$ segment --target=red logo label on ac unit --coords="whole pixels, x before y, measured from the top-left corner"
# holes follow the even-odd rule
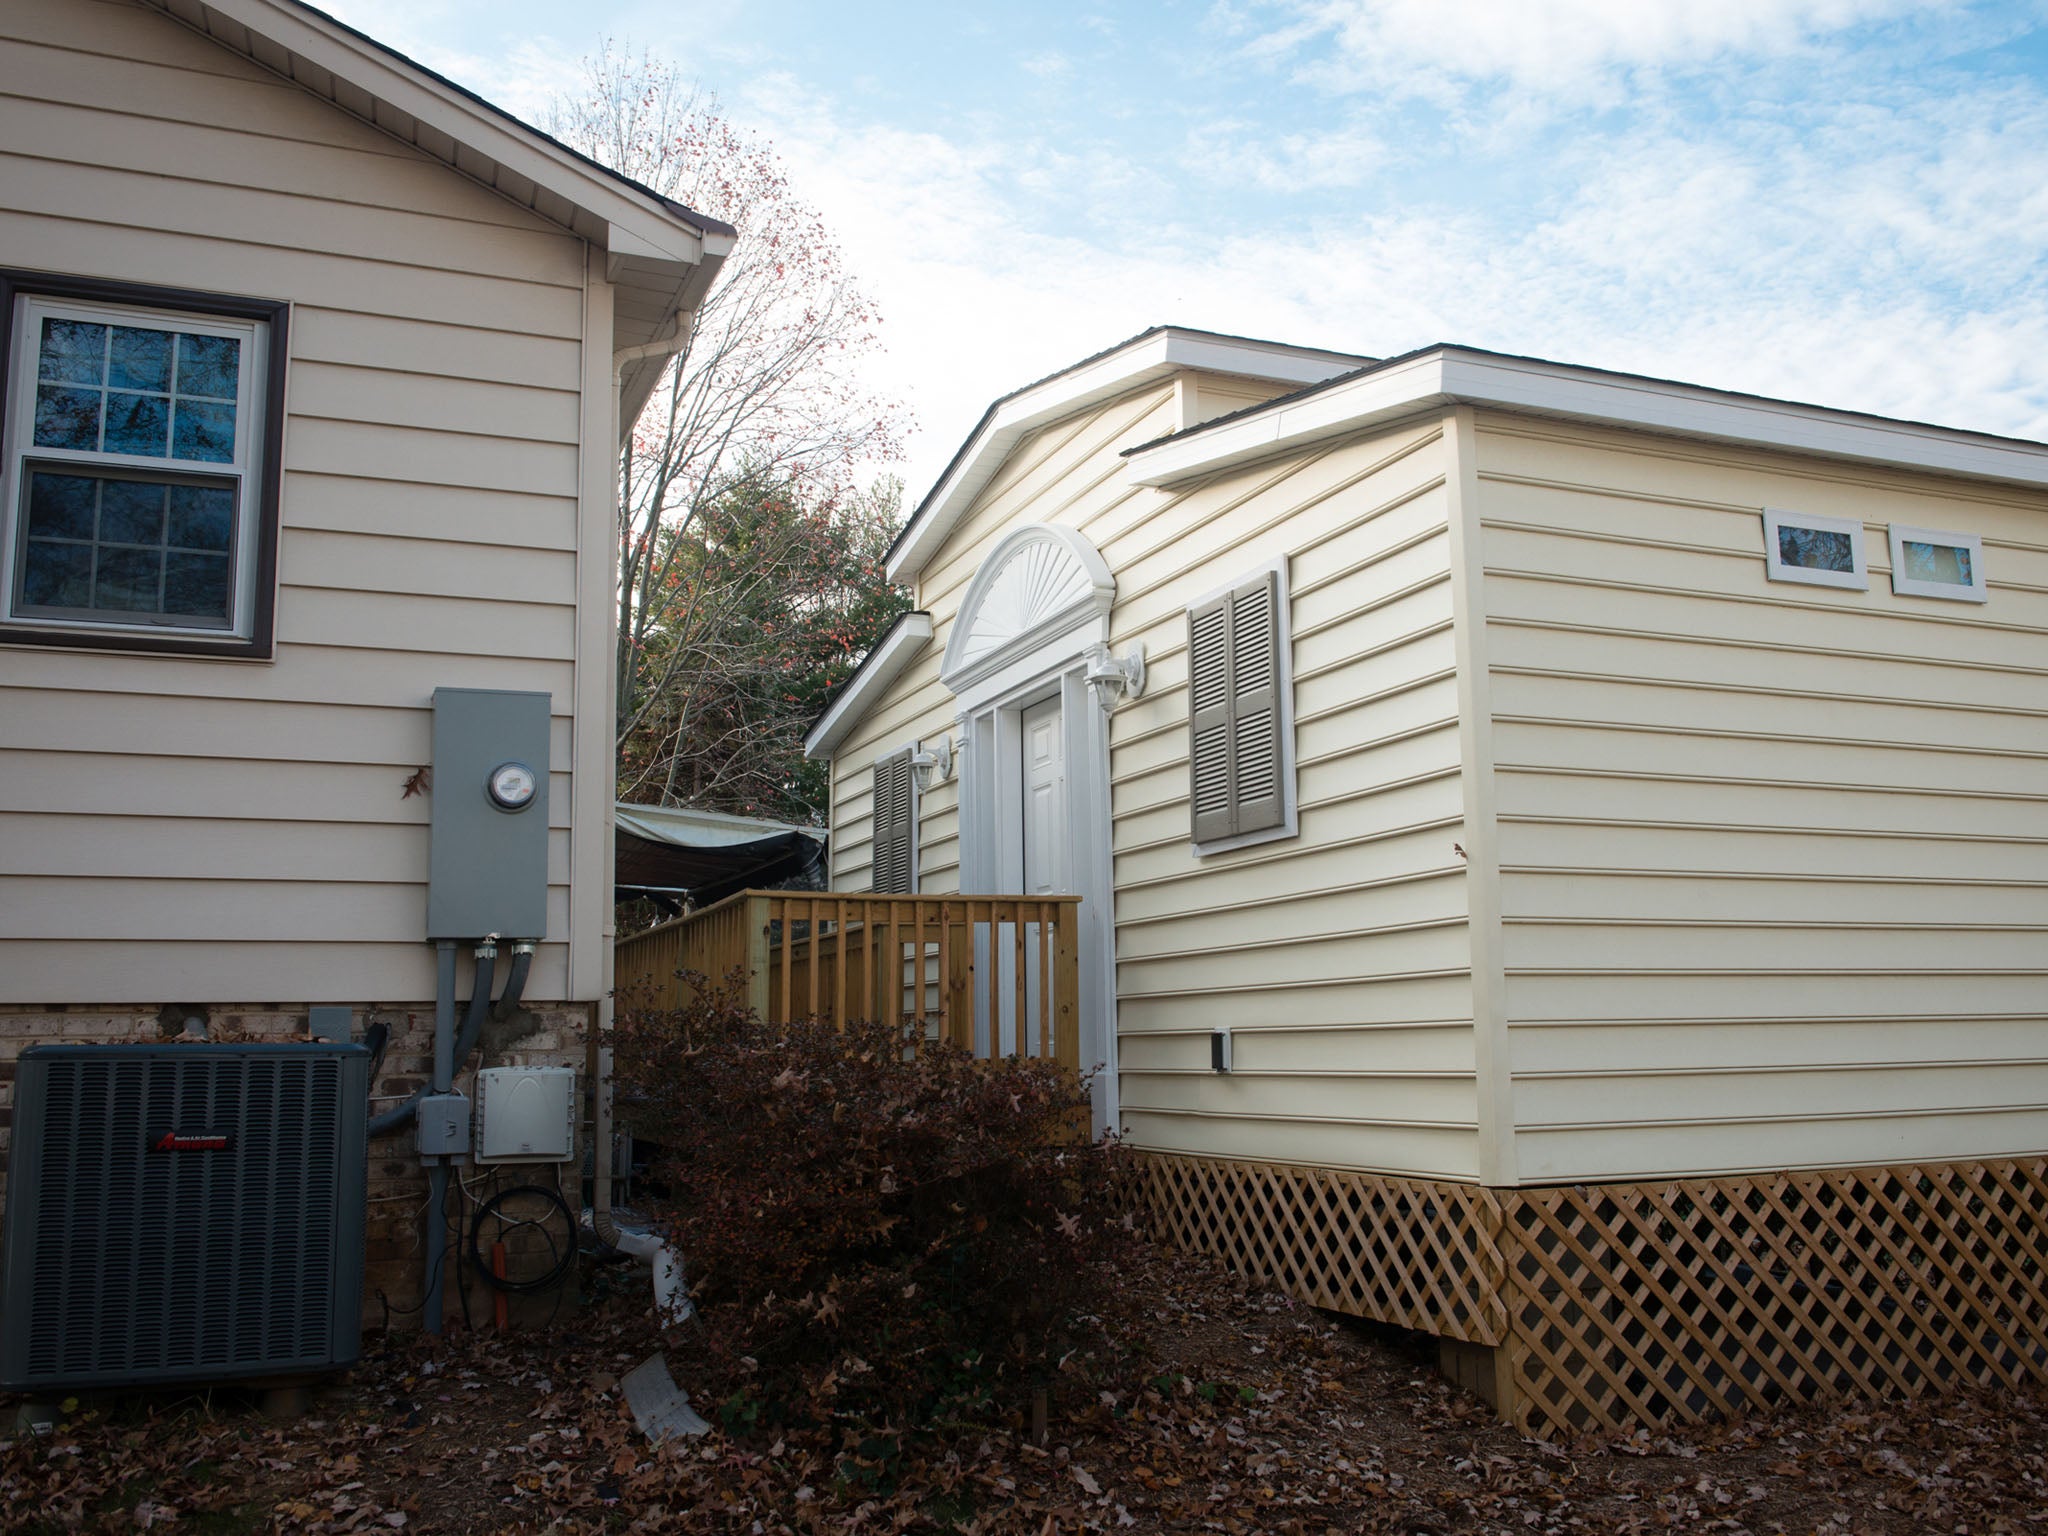
[[[219,1133],[186,1133],[167,1131],[151,1145],[152,1151],[226,1150],[230,1143],[230,1136]]]

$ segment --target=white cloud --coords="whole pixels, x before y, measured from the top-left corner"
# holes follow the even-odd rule
[[[1277,24],[1265,27],[1238,13],[1231,24],[1253,32],[1246,51],[1270,57],[1286,57],[1327,38],[1331,53],[1304,63],[1302,74],[1334,89],[1442,96],[1456,83],[1495,80],[1524,95],[1610,94],[1614,75],[1634,70],[1695,67],[1725,57],[1790,53],[1829,33],[1918,11],[1954,9],[1954,0],[1290,0]]]
[[[909,398],[922,424],[907,474],[911,497],[921,496],[990,399],[1157,322],[1173,322],[1386,355],[1440,339],[1991,431],[2048,437],[2048,120],[2031,100],[1929,96],[1871,116],[1856,107],[1725,141],[1696,141],[1672,130],[1582,145],[1539,213],[1519,224],[1450,201],[1361,212],[1341,197],[1322,198],[1317,217],[1282,227],[1181,214],[1114,241],[1041,214],[1029,187],[1055,156],[1027,142],[905,133],[838,121],[830,101],[802,92],[800,109],[773,112],[766,126],[882,306],[890,353],[876,379]]]
[[[1208,122],[1191,131],[1181,162],[1203,180],[1253,185],[1269,191],[1286,193],[1362,186],[1385,168],[1391,154],[1385,140],[1372,127],[1355,122],[1315,133],[1293,133],[1270,137],[1262,134],[1260,125],[1238,117]]]
[[[1731,0],[1685,8],[1619,0],[1561,0],[1529,9],[1506,0],[1323,0],[1211,15],[1211,30],[1272,51],[1276,69],[1333,68],[1437,81],[1457,107],[1446,126],[1384,102],[1346,101],[1326,129],[1283,123],[1254,90],[1190,136],[1153,110],[1122,139],[1036,139],[993,101],[985,117],[945,133],[871,122],[816,80],[776,74],[718,81],[737,117],[769,134],[882,310],[887,351],[870,382],[909,401],[922,424],[905,471],[913,499],[925,491],[989,400],[1155,323],[1172,322],[1386,355],[1440,339],[1991,431],[2048,438],[2048,107],[2038,88],[1873,64],[1828,38],[1829,31],[1904,12],[1905,0]],[[541,44],[495,56],[478,40],[472,52],[420,56],[517,110],[586,50]],[[450,0],[348,0],[351,19],[408,46],[402,15]],[[1677,102],[1648,75],[1702,64],[1706,101]],[[1795,87],[1771,95],[1750,72],[1772,53],[1797,55]],[[1560,115],[1605,92],[1618,116]],[[1945,21],[1899,43],[1906,53],[1954,30]]]
[[[1019,67],[1028,73],[1040,78],[1058,78],[1070,75],[1073,70],[1073,62],[1067,55],[1055,50],[1049,50],[1026,56],[1019,60]]]

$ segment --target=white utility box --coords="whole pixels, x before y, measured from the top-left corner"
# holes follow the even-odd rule
[[[475,1077],[475,1160],[479,1163],[531,1162],[564,1162],[573,1157],[575,1108],[574,1088],[575,1070],[567,1067],[503,1067],[479,1070]]]

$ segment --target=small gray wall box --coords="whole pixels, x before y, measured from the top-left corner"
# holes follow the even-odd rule
[[[433,694],[431,832],[427,926],[429,939],[474,939],[493,934],[508,939],[542,939],[546,928],[548,804],[551,698],[546,693],[440,688]]]

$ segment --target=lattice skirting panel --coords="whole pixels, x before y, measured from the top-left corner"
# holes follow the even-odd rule
[[[1496,1345],[1505,1339],[1508,1319],[1502,1296],[1501,1215],[1492,1191],[1473,1186],[1386,1177],[1320,1168],[1144,1154],[1139,1175],[1157,1236],[1179,1248],[1215,1254],[1236,1270],[1268,1280],[1313,1305],[1478,1344]]]
[[[1142,1158],[1144,1187],[1161,1237],[1275,1282],[1313,1304],[1493,1347],[1496,1405],[1524,1432],[1553,1436],[1693,1420],[1842,1395],[1917,1396],[1968,1386],[2048,1381],[2048,1159],[1774,1174],[1634,1184],[1500,1190],[1309,1168],[1155,1155]]]
[[[1968,1386],[2048,1380],[2048,1161],[2033,1160],[1772,1174],[1663,1183],[1520,1190],[1504,1198],[1502,1246],[1508,1257],[1510,1417],[1530,1433],[1567,1433],[1632,1424],[1691,1420],[1840,1395],[1917,1396]]]

